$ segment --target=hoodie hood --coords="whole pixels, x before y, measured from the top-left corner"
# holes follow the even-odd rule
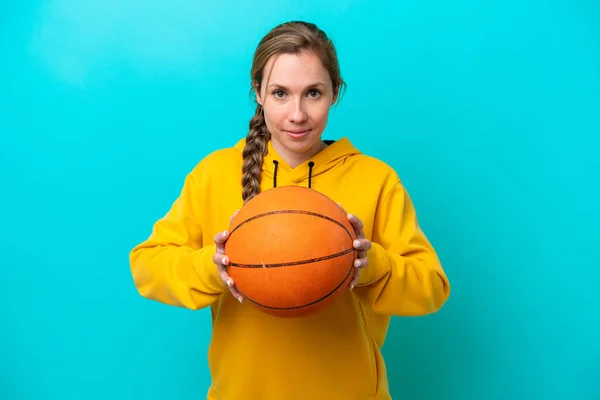
[[[360,154],[360,151],[355,148],[348,138],[344,137],[339,140],[323,140],[329,146],[296,167],[292,168],[282,159],[272,146],[271,139],[268,142],[267,154],[263,157],[262,175],[262,179],[270,179],[273,183],[273,187],[293,184],[296,185],[308,180],[307,186],[311,188],[312,180],[344,163],[348,157]],[[245,144],[245,139],[241,139],[234,147],[242,154]]]

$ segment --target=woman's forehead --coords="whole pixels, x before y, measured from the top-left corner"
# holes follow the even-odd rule
[[[330,80],[328,72],[317,55],[312,52],[303,52],[299,54],[282,54],[272,57],[265,66],[264,74],[268,79],[268,86],[277,85],[291,88],[296,87],[302,87],[314,85],[328,85]]]

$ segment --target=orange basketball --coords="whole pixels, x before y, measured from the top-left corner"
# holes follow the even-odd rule
[[[247,300],[266,313],[281,317],[296,317],[307,316],[323,310],[348,286],[353,276],[353,264],[357,254],[353,244],[356,234],[344,211],[328,197],[312,189],[294,186],[283,186],[264,191],[246,203],[232,221],[229,237],[225,245],[225,254],[231,259],[227,271],[234,281],[238,290]]]

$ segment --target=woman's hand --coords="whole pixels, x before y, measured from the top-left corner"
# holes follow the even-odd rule
[[[355,287],[359,279],[360,271],[362,268],[366,267],[368,263],[367,252],[372,247],[371,241],[365,238],[362,221],[355,215],[347,212],[347,217],[353,226],[357,235],[357,239],[353,243],[353,247],[360,252],[358,252],[358,256],[354,263],[355,271],[353,278],[349,286],[351,291]],[[343,208],[341,204],[337,204],[346,212]]]
[[[231,293],[240,303],[243,302],[243,297],[235,287],[235,284],[233,280],[227,272],[227,266],[229,262],[229,258],[225,254],[225,244],[229,236],[229,230],[215,234],[214,240],[216,247],[216,252],[213,256],[213,261],[216,265],[218,269],[221,280],[227,285]],[[238,212],[237,211],[230,217],[230,225],[232,220]]]

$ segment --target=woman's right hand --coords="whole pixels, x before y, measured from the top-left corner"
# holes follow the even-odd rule
[[[229,262],[229,258],[225,254],[225,244],[228,238],[229,232],[227,229],[226,231],[218,233],[214,236],[214,241],[216,245],[216,252],[213,256],[213,261],[216,265],[218,269],[221,280],[227,285],[231,293],[240,303],[243,302],[243,297],[235,287],[235,283],[227,272],[227,266]],[[230,225],[232,220],[239,211],[236,211],[230,219]]]

